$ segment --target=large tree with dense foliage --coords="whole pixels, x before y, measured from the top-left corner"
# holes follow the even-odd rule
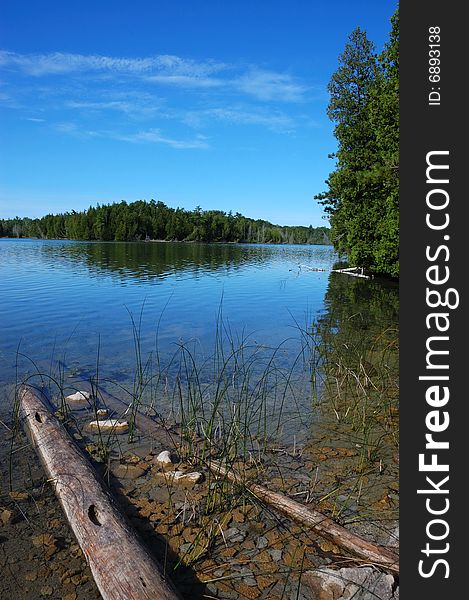
[[[339,58],[339,67],[332,77],[328,87],[330,95],[328,115],[335,124],[334,133],[338,143],[337,152],[332,155],[336,162],[335,169],[327,179],[328,190],[316,197],[323,204],[331,222],[331,237],[335,247],[339,252],[347,255],[350,264],[368,269],[373,272],[397,277],[399,273],[398,244],[398,141],[399,137],[398,56],[399,21],[397,11],[392,20],[392,29],[389,40],[380,56],[376,56],[372,42],[360,28],[353,31],[343,53]]]

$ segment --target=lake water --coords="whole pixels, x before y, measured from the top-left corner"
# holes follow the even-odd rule
[[[181,346],[190,348],[190,357],[197,355],[197,360],[210,360],[216,348],[217,331],[226,340],[270,352],[281,345],[277,355],[281,367],[289,368],[297,359],[302,337],[300,330],[308,330],[314,320],[331,321],[336,329],[353,314],[361,315],[356,331],[357,336],[373,323],[382,328],[397,322],[397,287],[328,273],[337,257],[330,246],[198,244],[152,242],[144,243],[113,243],[1,239],[0,244],[0,382],[7,386],[37,370],[47,373],[54,361],[61,359],[66,369],[80,372],[84,377],[95,372],[98,361],[100,377],[126,386],[136,374],[135,325],[143,362],[158,350],[158,360],[169,362]],[[308,265],[327,271],[310,271],[300,265]]]

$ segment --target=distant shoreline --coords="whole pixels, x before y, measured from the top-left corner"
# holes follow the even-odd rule
[[[181,240],[154,239],[114,240],[79,239],[71,238],[51,238],[31,237],[1,236],[0,240],[10,239],[13,240],[27,240],[50,241],[69,241],[89,243],[91,242],[96,243],[164,243],[192,244],[225,245],[260,245],[283,246],[292,245],[297,246],[301,245],[314,246],[333,246],[333,243],[319,243],[297,242],[260,242],[238,241],[225,241]]]

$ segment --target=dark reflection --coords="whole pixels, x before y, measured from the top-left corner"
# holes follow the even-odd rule
[[[163,279],[180,271],[189,272],[194,276],[238,271],[247,265],[258,265],[268,262],[290,259],[300,263],[302,259],[307,260],[313,248],[315,253],[321,253],[322,246],[295,248],[264,245],[234,244],[211,244],[164,242],[119,242],[99,243],[74,242],[62,244],[58,249],[57,244],[46,243],[41,246],[41,251],[48,261],[57,262],[58,250],[61,259],[81,267],[85,266],[92,275],[108,274],[123,280],[130,278],[146,281],[153,279]],[[331,252],[330,247],[324,247],[324,260],[330,260]]]
[[[399,315],[399,291],[398,284],[391,281],[374,279],[370,280],[352,277],[345,274],[339,274],[331,273],[324,301],[326,313],[320,320],[322,325],[343,333],[352,332],[362,335],[366,332],[375,332],[391,327],[397,327]]]
[[[399,319],[399,292],[397,283],[384,280],[368,280],[349,276],[345,274],[336,274],[332,273],[329,278],[329,282],[324,301],[325,312],[316,322],[313,332],[315,343],[327,372],[337,381],[342,380],[358,384],[363,376],[367,382],[370,375],[391,376],[396,382],[398,377]]]

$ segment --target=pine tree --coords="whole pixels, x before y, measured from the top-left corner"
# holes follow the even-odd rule
[[[339,67],[332,77],[328,89],[330,96],[328,115],[335,124],[334,133],[338,143],[337,152],[330,156],[336,160],[336,167],[327,180],[328,190],[316,197],[324,206],[330,217],[332,242],[339,253],[346,254],[351,265],[364,267],[374,272],[398,277],[398,140],[399,136],[398,103],[398,11],[392,18],[392,29],[389,42],[380,56],[376,56],[372,42],[368,40],[366,33],[359,28],[353,31],[343,53],[339,58]]]

